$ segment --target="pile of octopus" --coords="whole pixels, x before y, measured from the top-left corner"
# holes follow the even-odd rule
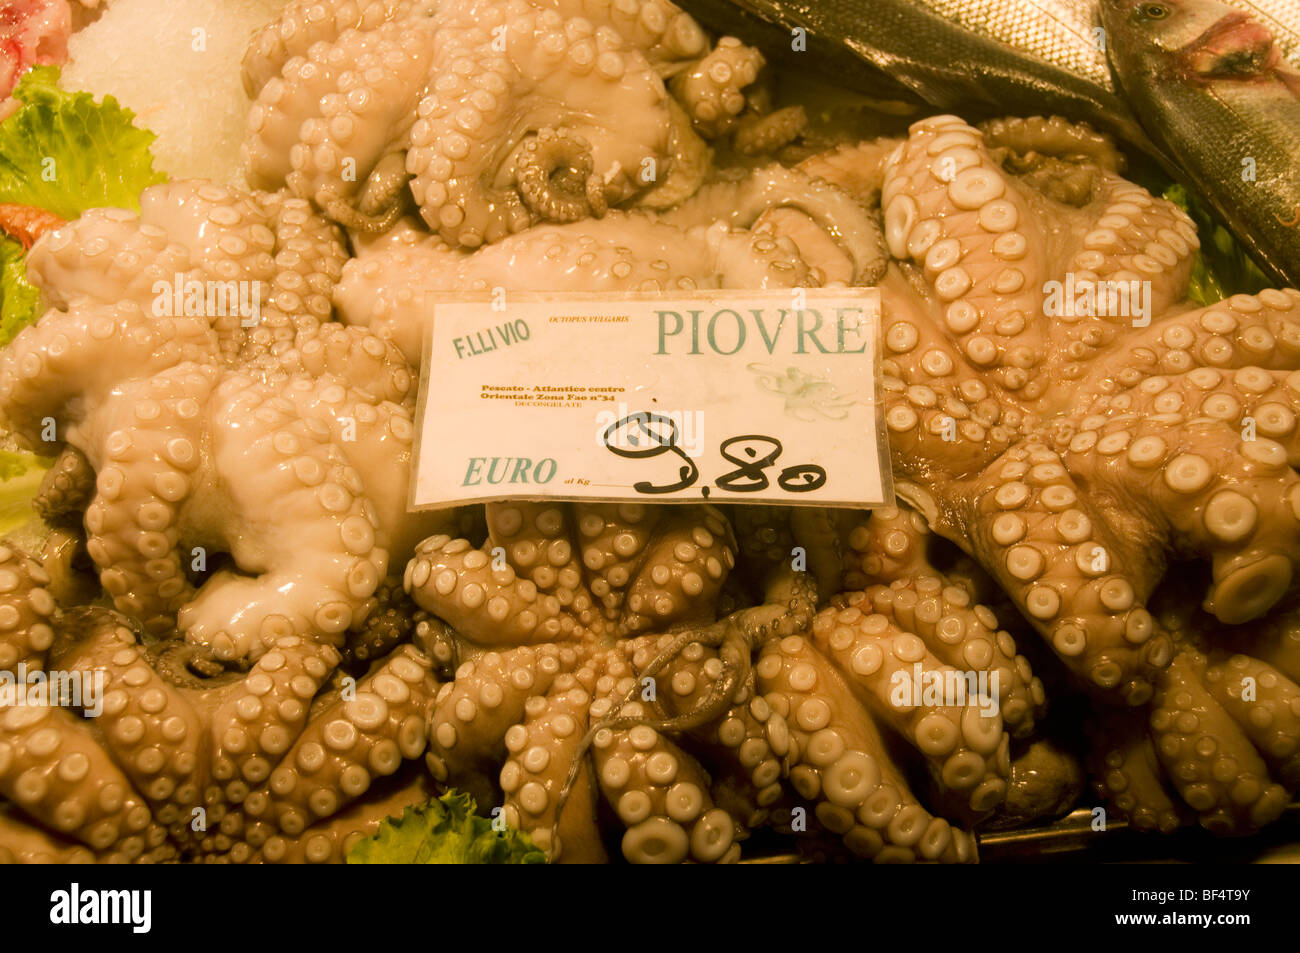
[[[1280,288],[1199,307],[1186,298],[1198,233],[1184,212],[1120,176],[1120,157],[1107,137],[1061,119],[921,118],[897,137],[817,141],[800,106],[773,109],[759,52],[730,37],[715,40],[667,0],[567,3],[544,0],[296,0],[252,39],[242,70],[253,98],[244,152],[249,189],[178,180],[145,189],[138,213],[100,208],[44,234],[27,264],[51,309],[0,353],[0,412],[18,438],[58,460],[36,502],[63,546],[0,550],[0,669],[102,677],[92,725],[79,698],[0,706],[0,856],[17,860],[339,861],[384,820],[453,786],[503,815],[554,861],[737,861],[760,829],[787,833],[791,850],[893,861],[975,861],[977,825],[1023,823],[1068,811],[1090,780],[1112,814],[1153,832],[1195,822],[1221,834],[1252,833],[1276,819],[1300,782],[1300,626],[1293,575],[1300,555],[1300,291]],[[427,292],[626,292],[874,286],[882,291],[882,407],[901,505],[867,512],[754,506],[503,503],[437,513],[406,511]],[[258,318],[154,307],[155,284],[261,288]],[[1136,315],[1044,306],[1045,288],[1085,282],[1138,289]],[[1081,738],[1055,738],[1044,720],[1050,695],[1089,712]]]

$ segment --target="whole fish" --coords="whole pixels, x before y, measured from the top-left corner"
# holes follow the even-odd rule
[[[1095,0],[676,0],[685,9],[715,32],[736,35],[777,54],[806,42],[807,53],[780,56],[786,61],[831,73],[835,80],[879,95],[899,85],[937,109],[959,111],[972,118],[1017,114],[1056,114],[1086,120],[1156,154],[1135,116],[1117,93],[1106,58],[1106,36],[1097,17]],[[758,24],[768,24],[765,36]]]
[[[1294,287],[1300,285],[1300,73],[1286,57],[1274,32],[1287,29],[1284,20],[1253,17],[1238,6],[1211,0],[1099,0],[1108,39],[1110,59],[1124,93],[1157,143],[1177,159],[1191,185],[1211,204],[1225,224],[1275,280]],[[1291,19],[1300,21],[1300,5],[1292,1]],[[1292,44],[1298,37],[1281,33]]]

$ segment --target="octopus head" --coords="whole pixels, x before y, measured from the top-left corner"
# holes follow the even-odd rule
[[[420,107],[406,160],[413,194],[426,222],[449,242],[472,248],[542,222],[565,222],[603,214],[604,210],[650,190],[666,175],[677,133],[666,86],[644,52],[626,43],[616,29],[519,2],[493,6],[486,21],[467,14],[462,22],[449,13],[438,34],[442,43],[435,63],[437,78]]]

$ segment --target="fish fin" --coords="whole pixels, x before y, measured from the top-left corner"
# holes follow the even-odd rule
[[[1234,11],[1223,17],[1180,51],[1186,73],[1202,80],[1257,78],[1277,65],[1279,57],[1272,34],[1255,20],[1239,11]]]
[[[1277,77],[1293,96],[1300,100],[1300,73],[1285,69],[1279,69],[1274,72]]]

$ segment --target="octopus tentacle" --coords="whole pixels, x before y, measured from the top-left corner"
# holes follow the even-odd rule
[[[1185,212],[1172,203],[1154,198],[1146,190],[1115,175],[1105,175],[1091,207],[1099,212],[1066,269],[1080,279],[1104,283],[1141,281],[1150,285],[1150,315],[1164,314],[1183,299],[1199,242],[1194,224]],[[1097,313],[1102,325],[1101,341],[1125,343],[1136,315],[1103,315],[1098,307]],[[1092,343],[1087,325],[1067,320],[1065,324],[1066,340]]]
[[[0,805],[0,863],[45,864],[89,864],[94,862],[95,854],[89,848],[25,823],[9,805]]]
[[[833,668],[798,635],[767,642],[756,666],[758,688],[769,705],[784,717],[791,737],[790,780],[800,795],[816,802],[816,816],[830,830],[843,836],[851,851],[879,862],[925,860],[967,861],[975,859],[974,838],[930,814],[913,796],[902,776],[887,755],[884,742],[868,718],[848,718],[843,713],[853,711],[852,693]]]
[[[1285,670],[1290,652],[1291,609],[1226,631],[1194,603],[1195,580],[1166,580],[1154,599],[1162,625],[1177,638],[1175,661],[1158,677],[1156,697],[1142,721],[1110,717],[1100,719],[1093,749],[1098,791],[1137,828],[1170,830],[1184,814],[1195,814],[1201,825],[1220,834],[1249,833],[1276,817],[1300,783],[1295,750],[1293,705],[1300,689]]]
[[[623,631],[639,631],[653,622],[660,625],[685,620],[695,598],[714,590],[734,561],[725,522],[706,510],[668,521],[642,507],[577,506],[572,519],[554,505],[488,504],[489,539],[476,551],[466,541],[440,536],[425,541],[407,570],[406,584],[414,599],[424,608],[444,618],[468,638],[487,645],[504,639],[541,641],[606,629],[606,617],[627,603],[619,624]],[[583,564],[602,574],[587,591],[579,587]],[[499,547],[505,551],[506,565],[498,570],[490,553]],[[677,538],[682,530],[693,525],[691,541]],[[622,529],[615,533],[610,518],[617,513]],[[570,542],[576,528],[580,547]],[[632,570],[651,569],[644,577]],[[603,601],[603,611],[592,597]]]
[[[1029,194],[1001,169],[977,130],[949,116],[914,124],[913,134],[890,159],[882,192],[886,239],[894,257],[919,262],[944,311],[944,327],[975,365],[992,368],[1004,387],[1034,400],[1043,396],[1049,382],[1043,371],[1031,375],[1035,354],[1051,335],[1062,335],[1062,350],[1082,357],[1116,340],[1117,329],[1071,317],[1073,302],[1050,313],[1065,319],[1061,329],[1031,319],[1052,304],[1042,296],[1052,275],[1047,256],[1052,247],[1036,209],[1045,200]],[[1098,192],[1080,212],[1098,224],[1086,232],[1068,270],[1081,284],[1144,280],[1151,287],[1150,313],[1159,314],[1180,298],[1188,278],[1196,245],[1195,230],[1183,212],[1113,175],[1102,176]],[[1055,216],[1069,220],[1078,214],[1056,202]],[[1107,317],[1112,324],[1131,322],[1128,314]],[[1082,367],[1077,356],[1069,366],[1076,377]]]
[[[1142,602],[1156,581],[1145,574],[1148,563],[1133,540],[1119,537],[1092,502],[1080,498],[1076,483],[1056,453],[1035,442],[1007,453],[997,468],[991,467],[973,495],[972,510],[981,517],[973,532],[973,547],[990,555],[985,565],[1028,619],[1044,635],[1063,662],[1097,689],[1120,692],[1129,704],[1139,704],[1150,698],[1152,673],[1167,664],[1171,650],[1169,636],[1160,633]]]
[[[348,694],[333,702],[322,689],[340,657],[333,648],[292,636],[279,640],[246,672],[204,677],[184,666],[185,651],[143,647],[123,616],[96,606],[60,612],[49,648],[50,670],[88,682],[103,679],[102,689],[53,699],[49,705],[11,705],[0,711],[0,794],[52,836],[15,837],[10,843],[28,860],[54,849],[74,860],[86,855],[60,839],[87,844],[97,860],[235,859],[338,859],[357,833],[372,833],[393,802],[378,796],[350,811],[335,810],[366,792],[372,778],[389,775],[425,751],[424,718],[435,688],[428,660],[409,645],[394,653]],[[16,578],[3,603],[27,643],[41,643],[40,628],[53,610],[38,581],[10,552],[0,570]],[[42,622],[24,619],[26,609]]]
[[[466,541],[439,534],[422,542],[407,569],[404,585],[420,606],[446,619],[467,638],[486,644],[524,639],[537,643],[550,641],[581,622],[592,622],[590,602],[571,595],[577,575],[566,550],[549,549],[540,565],[528,571],[532,578],[520,578],[511,566],[495,572],[485,551],[471,549]],[[579,618],[563,613],[564,599],[573,605]],[[528,546],[532,541],[525,532],[521,545]],[[559,572],[551,562],[559,559]],[[537,548],[524,551],[535,554]]]
[[[302,341],[299,346],[283,350],[276,359],[279,371],[293,377],[322,379],[328,377],[348,383],[356,394],[372,404],[392,403],[405,405],[412,400],[417,383],[400,353],[391,342],[358,328],[326,324],[315,334]],[[303,411],[310,413],[311,404],[303,404]]]
[[[654,728],[642,724],[623,730],[600,728],[594,737],[595,771],[603,793],[627,827],[621,846],[629,861],[644,863],[677,863],[689,857],[700,862],[727,862],[739,859],[740,849],[735,843],[735,824],[728,812],[712,806],[707,776],[697,762]],[[630,704],[623,710],[633,719],[645,714],[639,702]]]
[[[51,525],[71,522],[80,523],[83,514],[93,495],[96,474],[85,456],[74,447],[64,446],[52,466],[46,473],[36,496],[33,500],[33,507],[42,520]]]
[[[0,671],[14,673],[21,662],[31,671],[43,667],[46,654],[56,636],[49,622],[55,607],[49,592],[44,587],[51,582],[50,577],[36,561],[14,547],[0,543]]]
[[[1180,417],[1165,421],[1157,417],[1140,422],[1123,419],[1100,429],[1094,449],[1070,453],[1068,462],[1106,491],[1119,495],[1143,491],[1160,510],[1152,536],[1158,541],[1165,525],[1175,549],[1200,553],[1212,559],[1213,584],[1204,604],[1223,622],[1240,623],[1260,615],[1284,595],[1293,574],[1292,554],[1300,524],[1289,500],[1300,493],[1299,479],[1287,466],[1286,448],[1272,440],[1242,441],[1240,432],[1214,420],[1183,424]]]
[[[260,192],[258,201],[267,211],[275,238],[274,262],[275,270],[260,321],[247,334],[238,358],[250,364],[293,347],[303,337],[327,329],[332,310],[331,291],[341,276],[343,265],[349,257],[338,228],[314,213],[308,203],[282,192],[272,195]]]
[[[923,517],[912,509],[897,506],[874,509],[852,529],[843,558],[844,587],[850,591],[864,590],[874,583],[890,583],[909,579],[932,570],[928,557],[927,549],[931,535]]]
[[[121,377],[121,365],[103,361],[100,353],[106,341],[120,342],[119,355],[145,374],[158,367],[208,359],[216,352],[216,338],[199,318],[151,322],[134,301],[125,300],[119,304],[91,308],[79,306],[68,312],[52,312],[20,334],[5,350],[0,361],[0,411],[19,439],[46,452],[65,443],[67,431],[65,408],[79,395],[89,395],[101,402]],[[53,444],[44,439],[48,421],[65,422],[63,427],[56,427]]]
[[[642,173],[642,178],[650,178],[645,190],[635,195],[629,204],[636,209],[665,210],[678,206],[695,194],[713,171],[713,149],[694,131],[689,117],[675,99],[669,98],[666,104],[669,126],[666,151],[666,172],[655,169],[653,177]]]
[[[1295,739],[1300,728],[1297,711],[1300,707],[1300,686],[1262,660],[1235,653],[1227,658],[1212,656],[1205,672],[1205,683],[1211,695],[1238,725],[1269,765],[1274,775],[1289,792],[1300,786],[1300,753],[1296,749]]]
[[[1180,652],[1170,664],[1153,704],[1151,718],[1156,753],[1183,800],[1199,814],[1202,825],[1212,830],[1253,830],[1274,820],[1286,806],[1289,794],[1281,785],[1269,782],[1269,771],[1241,728],[1207,688],[1206,657],[1191,650]]]
[[[865,704],[919,750],[946,791],[967,801],[963,807],[976,817],[989,811],[1004,799],[1009,768],[1009,737],[1005,734],[999,698],[987,698],[969,688],[966,674],[940,660],[928,647],[925,640],[912,633],[913,625],[901,626],[892,605],[896,597],[910,593],[881,587],[864,595],[861,605],[878,610],[867,615],[856,605],[821,613],[813,627],[812,642],[840,669],[850,688]],[[960,704],[947,688],[928,701],[923,685],[956,685],[954,678],[962,680]],[[983,661],[975,651],[980,642],[970,643],[969,658],[961,659],[974,672],[989,670],[970,663]]]
[[[830,150],[819,152],[799,162],[796,168],[814,177],[825,181],[843,190],[868,207],[880,204],[880,196],[886,173],[894,159],[895,153],[903,143],[899,139],[883,138],[869,141],[843,143]]]
[[[527,832],[537,846],[546,851],[551,859],[574,863],[602,862],[606,855],[594,817],[594,785],[583,758],[575,783],[565,790],[565,778],[586,730],[595,670],[586,678],[572,678],[561,684],[560,678],[546,695],[535,695],[526,700],[524,719],[505,732],[505,746],[509,753],[500,772],[500,785],[506,796],[504,810],[507,824]]]
[[[176,272],[188,272],[192,267],[188,251],[182,244],[170,242],[165,231],[157,227],[141,228],[136,216],[122,208],[89,209],[77,219],[46,234],[32,247],[27,260],[29,277],[41,288],[50,307],[65,310],[81,298],[109,305],[125,299],[150,300],[155,282],[171,283]],[[112,256],[96,254],[96,250],[108,246],[117,252]]]
[[[589,143],[578,137],[561,134],[550,128],[543,128],[523,145],[516,163],[516,180],[520,197],[529,209],[541,222],[571,222],[590,217],[600,217],[608,210],[600,184],[593,176],[593,162]]]
[[[807,126],[807,115],[803,105],[792,105],[770,112],[751,115],[742,115],[732,134],[733,146],[738,154],[745,156],[756,156],[773,154],[799,137]]]
[[[426,750],[425,717],[437,687],[430,672],[431,662],[410,645],[401,647],[356,686],[355,698],[341,699],[309,722],[263,785],[244,798],[242,812],[254,827],[295,837],[320,818],[328,817],[367,792],[374,780],[394,774],[405,760],[417,759]]]
[[[923,266],[925,276],[945,313],[941,326],[978,367],[1015,365],[1011,350],[1032,326],[1026,319],[1040,309],[1040,290],[1048,277],[1047,242],[1026,198],[1008,184],[1004,173],[982,145],[978,131],[951,117],[941,117],[913,125],[912,134],[889,159],[881,192],[885,237],[890,253],[897,259],[914,261]]]
[[[242,75],[245,90],[250,99],[255,98],[264,86],[283,69],[285,63],[293,57],[304,55],[317,42],[334,40],[349,30],[369,31],[389,21],[403,19],[414,4],[409,0],[312,0],[292,0],[278,17],[253,34],[243,58]]]
[[[1099,718],[1090,721],[1090,733],[1093,737],[1093,747],[1090,759],[1095,788],[1138,830],[1171,833],[1181,826],[1184,809],[1167,785],[1151,740],[1146,734],[1146,713],[1112,711],[1101,713]]]
[[[666,223],[687,226],[704,221],[724,221],[736,227],[746,227],[758,221],[763,214],[777,208],[790,208],[803,212],[831,237],[853,263],[853,281],[861,281],[880,259],[878,227],[872,215],[850,195],[837,187],[799,171],[771,164],[737,182],[722,182],[705,187],[690,200],[662,217]]]
[[[178,622],[189,640],[211,646],[219,658],[230,659],[261,652],[272,635],[312,632],[325,639],[339,637],[384,576],[388,558],[384,540],[377,534],[380,524],[360,476],[333,443],[327,443],[329,428],[318,420],[301,418],[268,388],[231,375],[214,394],[219,418],[255,422],[247,434],[216,440],[212,451],[215,465],[233,472],[253,466],[259,477],[232,485],[229,491],[248,524],[284,522],[287,515],[296,530],[253,544],[233,526],[212,527],[230,547],[238,563],[260,573],[257,578],[239,578],[228,572],[219,573],[220,586],[209,584],[179,612]],[[327,379],[314,387],[316,401],[328,401],[343,389]]]
[[[87,551],[100,571],[100,578],[119,612],[139,618],[147,630],[160,634],[174,629],[177,611],[194,596],[194,590],[185,573],[179,549],[181,506],[192,490],[193,471],[198,462],[195,447],[202,444],[197,412],[208,400],[212,379],[183,366],[176,371],[153,379],[144,389],[151,399],[143,397],[134,404],[134,422],[172,424],[154,429],[125,426],[109,435],[106,458],[99,462],[95,497],[86,511]]]
[[[417,775],[413,781],[399,786],[384,796],[357,801],[331,817],[318,822],[299,835],[273,834],[257,849],[250,849],[246,843],[236,845],[225,856],[233,862],[306,863],[339,863],[344,861],[352,847],[360,840],[376,833],[384,820],[401,816],[405,809],[428,801],[432,793],[422,777]]]
[[[732,509],[732,517],[742,549],[742,567],[751,582],[761,586],[793,565],[797,557],[806,563],[806,571],[815,582],[818,601],[823,600],[842,590],[848,534],[858,526],[862,514],[852,511],[827,511],[806,507],[792,507],[748,505]]]
[[[356,613],[343,650],[343,656],[346,661],[367,661],[387,655],[400,644],[409,640],[417,623],[415,619],[416,608],[406,595],[399,578],[390,575],[384,578],[362,609]]]
[[[350,228],[370,220],[355,210],[356,197],[381,159],[405,141],[414,118],[421,87],[419,80],[429,69],[435,52],[435,22],[427,18],[411,17],[403,21],[385,23],[368,32],[346,31],[329,46],[319,45],[285,63],[282,78],[273,79],[263,87],[249,117],[249,134],[243,148],[250,184],[271,191],[285,184],[299,198],[309,199],[330,218],[347,218]],[[379,230],[383,218],[368,225]]]
[[[543,0],[547,5],[567,16],[581,16],[591,21],[594,26],[606,25],[616,30],[628,44],[641,50],[662,77],[671,75],[708,52],[708,37],[693,18],[668,0]]]
[[[1068,443],[1078,452],[1085,452],[1097,438],[1096,430],[1111,420],[1132,420],[1131,414],[1164,415],[1166,421],[1193,414],[1206,421],[1214,421],[1239,434],[1247,442],[1262,441],[1255,450],[1262,458],[1276,453],[1279,446],[1293,464],[1300,461],[1296,440],[1296,416],[1300,409],[1300,376],[1294,372],[1268,371],[1255,367],[1227,373],[1204,367],[1174,377],[1154,375],[1145,379],[1140,387],[1080,405],[1088,413],[1064,419],[1056,437],[1058,444]]]
[[[1109,135],[1097,131],[1085,123],[1071,121],[1059,116],[1047,116],[999,118],[982,123],[978,126],[986,144],[993,149],[1005,149],[1016,154],[1022,163],[1035,154],[1086,162],[1108,172],[1121,172],[1124,166],[1124,158]]]
[[[189,836],[190,807],[198,803],[206,769],[199,760],[205,744],[200,720],[178,691],[151,668],[134,634],[118,620],[108,616],[86,639],[53,656],[52,661],[67,670],[88,676],[103,672],[104,684],[101,719],[105,748],[134,788],[142,793],[154,818],[184,840]]]
[[[81,842],[109,860],[132,860],[163,845],[167,832],[152,820],[147,802],[133,792],[129,778],[107,754],[86,722],[62,709],[39,706],[7,706],[0,714],[0,792],[22,811],[53,830]]]
[[[583,656],[575,647],[544,644],[488,652],[462,664],[456,673],[456,679],[440,687],[428,717],[429,746],[426,761],[432,775],[438,782],[469,776],[485,762],[499,757],[507,729],[523,720],[527,699],[546,695],[558,676],[575,670]]]
[[[231,812],[248,798],[250,791],[265,783],[278,759],[284,759],[293,739],[301,736],[309,718],[309,703],[339,662],[339,653],[331,647],[318,645],[291,635],[280,640],[256,662],[246,677],[229,688],[212,691],[214,708],[209,719],[210,770],[209,785],[204,791],[204,802],[213,814],[219,806]],[[221,815],[211,820],[222,821]]]
[[[976,604],[973,588],[960,578],[937,570],[930,562],[926,548],[932,534],[919,514],[896,507],[877,509],[850,533],[845,582],[850,592],[836,596],[832,605],[841,610],[859,607],[864,613],[870,608],[895,618],[896,624],[921,637],[941,662],[954,668],[998,674],[997,699],[1002,719],[1012,737],[1021,738],[1031,734],[1035,719],[1044,713],[1045,691],[1008,631],[999,629],[997,617],[989,607]],[[849,611],[849,623],[859,622]],[[889,582],[889,587],[871,584],[875,582]]]
[[[1192,372],[1193,360],[1209,366],[1198,368],[1202,372],[1216,369],[1222,372],[1258,370],[1293,372],[1300,353],[1300,312],[1296,308],[1300,295],[1295,289],[1280,291],[1270,289],[1257,296],[1236,295],[1220,303],[1173,317],[1133,334],[1103,371],[1100,367],[1079,381],[1085,389],[1112,390],[1117,386],[1130,388],[1167,373]],[[1250,384],[1248,374],[1239,383]]]
[[[744,89],[754,83],[765,64],[765,58],[757,49],[745,45],[735,37],[720,38],[714,49],[687,69],[676,74],[669,83],[672,93],[686,108],[696,129],[707,138],[715,138],[732,130],[747,105]]]
[[[356,212],[366,217],[383,217],[386,221],[385,230],[395,222],[397,215],[406,212],[404,196],[410,197],[406,189],[411,177],[405,166],[405,155],[401,152],[391,152],[378,161],[368,177],[358,196]]]
[[[689,735],[706,747],[700,755],[714,780],[710,789],[721,806],[745,826],[756,826],[766,819],[766,810],[781,798],[781,760],[789,750],[782,718],[754,694],[754,678],[751,668],[742,680],[732,680],[726,699],[729,706],[716,717],[690,728]],[[684,716],[712,709],[711,697],[716,695],[726,667],[718,651],[694,641],[675,654],[659,675],[647,676],[655,651],[664,652],[668,636],[629,639],[622,648],[636,668],[640,685],[649,676],[666,687],[662,694],[656,692],[655,706],[669,723],[676,723]]]

